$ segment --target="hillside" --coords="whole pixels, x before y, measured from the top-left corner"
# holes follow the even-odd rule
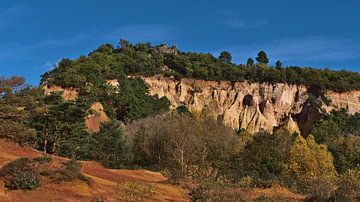
[[[81,172],[92,180],[90,186],[83,182],[78,180],[71,182],[55,183],[47,181],[38,188],[34,190],[29,191],[9,190],[4,187],[4,182],[2,178],[0,180],[0,201],[8,202],[55,201],[67,201],[71,202],[82,201],[91,201],[96,199],[102,199],[106,201],[115,201],[116,197],[116,188],[119,183],[126,182],[139,184],[142,186],[155,186],[154,195],[145,201],[189,201],[188,194],[189,190],[183,188],[178,185],[173,185],[167,182],[168,178],[159,173],[146,170],[121,170],[107,169],[96,162],[90,161],[82,162]],[[40,157],[44,154],[30,148],[20,146],[8,141],[0,140],[0,169],[6,164],[16,159],[25,157],[32,158]],[[261,197],[277,197],[288,200],[297,201],[301,201],[305,200],[305,196],[299,194],[295,194],[283,187],[278,186],[270,189],[256,189],[249,190],[247,194],[249,198],[254,199]],[[57,156],[52,156],[54,168],[58,164],[70,160]]]
[[[24,202],[37,201],[90,201],[96,197],[101,198],[101,196],[105,197],[107,201],[115,201],[116,193],[116,188],[118,183],[125,182],[137,183],[144,186],[156,185],[155,193],[150,201],[188,201],[187,190],[175,185],[167,184],[168,179],[159,173],[143,170],[115,170],[107,169],[100,165],[99,163],[91,161],[82,162],[82,168],[80,172],[91,179],[91,184],[90,186],[83,182],[78,180],[71,182],[63,182],[59,184],[47,181],[41,185],[41,187],[31,191],[23,191],[9,190],[5,188],[3,179],[0,180],[0,201],[7,201],[11,202],[20,201]],[[0,140],[0,168],[11,161],[24,157],[33,158],[42,156],[41,152],[26,147],[22,147],[11,142]],[[68,161],[69,159],[53,156],[53,167],[62,162]]]

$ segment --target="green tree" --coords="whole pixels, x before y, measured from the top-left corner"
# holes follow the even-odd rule
[[[168,110],[170,103],[165,97],[161,98],[156,98],[158,97],[148,95],[148,91],[147,87],[144,82],[140,79],[127,79],[120,81],[120,93],[121,91],[119,104],[117,107],[117,118],[122,121],[126,122],[128,121],[146,117],[148,116],[162,113]]]
[[[81,138],[81,134],[76,133],[80,130],[74,130],[77,128],[85,129],[83,122],[83,118],[85,117],[85,109],[79,106],[77,103],[69,101],[65,101],[59,93],[54,93],[45,98],[45,106],[38,109],[38,113],[32,115],[30,121],[29,125],[37,130],[38,136],[36,140],[36,144],[40,150],[43,150],[46,154],[47,152],[61,154],[61,147],[63,147],[64,141],[71,141],[74,139],[67,136],[73,136],[75,133]],[[71,153],[70,151],[65,153]]]
[[[3,78],[0,78],[0,137],[12,140],[20,144],[29,144],[30,139],[36,135],[36,131],[26,125],[29,117],[35,110],[37,106],[41,105],[43,97],[41,95],[43,91],[39,91],[39,88],[29,88],[31,87],[24,88],[25,80],[21,77],[12,77],[7,79]]]
[[[268,64],[269,60],[266,53],[264,51],[260,51],[258,54],[257,58],[256,56],[256,60],[257,60],[259,64],[263,64],[264,65]]]
[[[93,156],[106,167],[116,169],[123,168],[126,166],[131,165],[133,158],[132,148],[125,138],[121,127],[120,123],[116,121],[112,121],[103,125],[102,126],[101,130],[98,134],[93,134],[95,140],[98,147],[97,149],[93,151]]]
[[[232,57],[230,53],[226,51],[224,51],[220,53],[219,58],[222,62],[230,64],[232,60]]]
[[[273,134],[262,133],[255,135],[253,140],[248,142],[245,147],[243,151],[239,153],[239,157],[237,161],[238,166],[234,165],[234,167],[241,168],[237,171],[244,174],[241,175],[247,175],[253,177],[256,183],[260,186],[271,186],[273,182],[277,181],[285,168],[284,163],[288,152],[293,142],[293,137],[286,133],[281,132]]]
[[[253,66],[254,64],[254,60],[252,58],[248,58],[247,62],[247,66]]]
[[[329,149],[332,153],[334,157],[334,161],[336,169],[341,173],[342,173],[349,169],[353,169],[360,165],[360,149],[356,149],[360,147],[360,134],[359,130],[360,124],[360,114],[349,115],[347,109],[342,109],[338,111],[334,110],[328,114],[324,115],[315,125],[312,133],[318,143],[323,143],[328,145]]]
[[[276,65],[275,68],[280,71],[282,70],[282,64],[280,60],[277,60],[275,64]]]

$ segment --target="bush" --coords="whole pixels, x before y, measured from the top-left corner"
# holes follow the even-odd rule
[[[339,199],[344,199],[349,201],[353,200],[360,199],[360,167],[359,167],[355,169],[350,169],[340,176],[339,185],[339,186],[336,192],[336,197]]]
[[[118,201],[143,201],[151,199],[154,195],[155,194],[156,186],[155,184],[148,185],[144,185],[139,183],[126,181],[125,181],[118,183],[116,190],[116,197]]]
[[[31,190],[36,188],[40,186],[41,185],[40,176],[38,172],[35,168],[30,165],[30,160],[27,158],[21,158],[16,160],[9,163],[2,168],[0,172],[0,175],[5,178],[5,187],[11,189],[16,189]]]
[[[90,179],[82,174],[81,174],[80,170],[81,168],[81,164],[75,160],[73,159],[71,159],[71,160],[65,163],[64,162],[64,167],[57,170],[44,172],[41,173],[45,176],[47,175],[53,182],[58,183],[71,181],[78,180],[76,179],[86,182],[89,186],[91,182]]]
[[[52,161],[52,157],[48,155],[44,155],[46,156],[37,157],[32,159],[33,162],[44,163],[51,163]]]
[[[33,169],[28,169],[30,170],[24,170],[23,172],[19,172],[13,173],[12,177],[9,182],[5,184],[5,187],[11,189],[19,189],[26,190],[24,189],[30,190],[34,189],[40,186],[41,184],[40,177],[38,173]]]
[[[221,177],[220,177],[216,179],[209,179],[205,181],[201,184],[195,188],[191,190],[190,195],[190,200],[193,201],[247,201],[248,198],[247,194],[243,194],[249,189],[241,187],[237,184],[232,183],[226,179]]]

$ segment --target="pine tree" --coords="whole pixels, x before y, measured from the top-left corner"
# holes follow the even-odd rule
[[[226,51],[222,51],[224,52],[221,52],[218,58],[222,61],[226,63],[229,63],[230,65],[232,58],[232,57],[230,53]]]
[[[282,64],[280,60],[277,60],[275,64],[276,65],[275,68],[280,71],[282,70]]]
[[[247,66],[253,66],[254,64],[254,60],[252,58],[248,58],[247,62]]]
[[[269,60],[266,53],[264,51],[260,51],[258,54],[258,57],[256,57],[256,61],[257,60],[259,64],[266,64],[264,65],[268,64]]]

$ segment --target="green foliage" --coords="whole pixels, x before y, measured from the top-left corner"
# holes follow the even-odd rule
[[[247,66],[253,66],[254,64],[254,60],[252,58],[248,58],[247,62]]]
[[[41,185],[41,181],[40,180],[39,175],[36,171],[32,170],[26,170],[26,171],[14,173],[9,183],[8,182],[5,186],[10,189],[20,189],[25,190],[23,189],[30,190],[35,189]]]
[[[30,120],[29,125],[37,130],[38,135],[35,140],[35,144],[39,149],[45,151],[43,152],[55,153],[66,156],[71,156],[69,153],[75,152],[73,147],[72,149],[68,146],[76,146],[76,144],[72,145],[68,145],[64,144],[64,140],[68,143],[75,143],[79,138],[82,139],[84,133],[83,117],[85,117],[85,108],[79,103],[67,101],[64,101],[60,94],[55,93],[45,98],[45,104],[42,110],[38,113],[33,113]]]
[[[14,80],[21,80],[19,81],[2,81],[3,86],[4,84],[12,86],[7,88],[11,89],[9,94],[3,94],[3,96],[0,95],[0,138],[6,138],[23,145],[24,144],[29,143],[30,140],[36,136],[36,131],[27,125],[28,120],[31,115],[42,102],[43,96],[41,95],[42,91],[38,88],[20,88],[23,84],[24,81],[20,78]],[[15,88],[19,90],[15,90]]]
[[[218,59],[225,63],[229,63],[230,65],[232,58],[232,57],[230,53],[226,51],[222,51],[224,52],[221,52],[218,58],[220,58]]]
[[[170,103],[165,97],[159,99],[159,98],[153,96],[149,96],[148,93],[147,87],[141,79],[125,79],[120,82],[120,97],[119,106],[117,106],[117,119],[126,122],[128,121],[146,117],[152,115],[160,114],[168,110]]]
[[[23,77],[20,77],[15,76],[8,78],[0,77],[0,99],[4,97],[9,97],[13,95],[14,91],[16,91],[20,89],[24,86],[25,80]]]
[[[260,64],[264,64],[266,65],[269,61],[269,60],[266,53],[264,51],[260,51],[258,54],[258,57],[257,55],[256,59],[259,63]]]
[[[6,120],[1,120],[0,118],[0,138],[3,138],[11,140],[20,144],[24,144],[28,142],[29,140],[35,136],[36,136],[36,131],[26,126],[22,123],[18,121]]]
[[[347,90],[360,89],[360,74],[344,70],[338,71],[334,71],[326,69],[302,68],[294,66],[284,68],[278,61],[276,65],[277,68],[266,68],[269,61],[268,57],[264,51],[260,51],[256,59],[259,63],[259,68],[253,65],[254,62],[250,57],[246,65],[237,65],[231,63],[231,54],[225,51],[217,58],[210,54],[188,52],[170,51],[163,45],[153,46],[148,43],[134,45],[125,40],[121,40],[120,47],[115,48],[111,45],[107,44],[101,46],[87,56],[82,56],[75,60],[63,59],[52,71],[45,73],[42,77],[42,82],[58,86],[79,88],[83,92],[89,86],[98,86],[108,79],[114,79],[123,78],[127,75],[132,74],[153,75],[157,74],[172,75],[176,77],[188,77],[209,80],[220,80],[239,81],[248,80],[251,82],[266,82],[273,83],[284,82],[292,84],[300,84],[308,86],[322,86],[326,89],[342,92]]]
[[[131,164],[133,159],[133,155],[131,146],[124,137],[124,135],[120,125],[118,122],[114,121],[103,125],[100,132],[96,134],[93,134],[95,140],[98,146],[95,151],[93,151],[95,159],[100,162],[106,167],[111,168],[118,168],[116,169],[122,168]]]
[[[336,192],[336,198],[338,199],[342,199],[348,201],[356,201],[360,196],[360,169],[358,166],[357,168],[348,170],[340,176],[339,187]]]
[[[81,167],[81,163],[78,162],[74,159],[72,159],[66,162],[65,162],[63,167],[56,170],[49,171],[46,175],[54,182],[57,183],[67,182],[69,181],[80,180],[86,182],[89,186],[91,182],[90,179],[83,175],[80,171]]]
[[[282,71],[282,64],[280,60],[277,60],[275,64],[276,65],[275,68],[280,71],[281,69]]]
[[[46,156],[37,157],[32,159],[33,162],[44,163],[51,163],[52,161],[52,157],[48,155],[44,155]]]
[[[346,170],[356,168],[360,163],[360,149],[360,130],[359,132],[360,124],[360,114],[350,115],[348,114],[346,109],[343,109],[339,111],[332,111],[331,113],[324,116],[321,119],[315,126],[312,132],[317,142],[327,144],[334,157],[334,161],[336,169],[340,172],[345,172]]]
[[[20,158],[5,165],[0,171],[0,176],[5,178],[5,187],[10,189],[14,189],[31,190],[36,188],[40,186],[41,185],[40,176],[38,172],[34,167],[30,166],[30,160],[26,158]]]
[[[250,189],[251,185],[251,178],[244,178],[243,182],[237,183],[233,183],[225,178],[221,177],[215,178],[207,178],[198,186],[191,190],[190,194],[190,201],[250,201],[249,196],[246,192]]]
[[[241,153],[237,162],[241,168],[239,171],[245,175],[252,176],[256,183],[261,186],[271,186],[274,182],[278,181],[280,176],[285,168],[284,162],[287,157],[288,151],[291,147],[295,138],[286,133],[278,133],[270,134],[264,133],[255,135],[253,140],[247,143],[244,149]]]

